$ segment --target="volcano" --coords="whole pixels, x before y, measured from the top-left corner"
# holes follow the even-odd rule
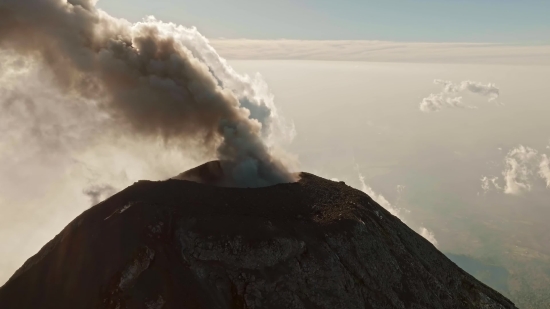
[[[426,240],[380,206],[367,195],[340,182],[331,181],[303,172],[298,182],[251,189],[217,186],[224,178],[219,163],[211,162],[166,181],[140,181],[82,213],[20,268],[0,290],[0,308],[146,308],[151,309],[172,308],[397,308],[516,308],[514,304],[458,267]]]

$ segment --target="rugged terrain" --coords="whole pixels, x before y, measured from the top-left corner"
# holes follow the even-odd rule
[[[140,181],[80,215],[38,253],[27,261],[0,290],[0,308],[250,308],[516,308],[509,300],[463,271],[425,240],[363,193],[340,182],[334,182],[303,172],[299,182],[254,189],[221,187],[176,179],[158,182]]]

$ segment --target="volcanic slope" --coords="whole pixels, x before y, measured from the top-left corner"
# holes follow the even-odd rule
[[[517,308],[508,299],[478,281],[455,265],[432,245],[376,203],[367,195],[340,182],[334,182],[303,172],[299,182],[252,189],[219,187],[183,180],[172,179],[158,182],[140,181],[81,214],[21,267],[0,290],[0,308],[146,308],[150,309],[171,308],[346,308]]]

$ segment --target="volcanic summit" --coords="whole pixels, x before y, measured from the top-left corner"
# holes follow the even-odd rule
[[[214,161],[165,181],[140,181],[84,212],[24,264],[0,290],[0,308],[154,308],[347,308],[517,308],[508,299],[481,283],[450,261],[430,243],[380,206],[367,195],[340,182],[335,182],[302,172],[298,182],[251,189],[219,186],[224,170]]]

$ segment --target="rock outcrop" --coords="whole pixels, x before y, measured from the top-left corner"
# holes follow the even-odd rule
[[[27,261],[0,290],[0,308],[155,308],[331,308],[516,308],[509,300],[478,281],[455,265],[432,245],[376,203],[367,195],[340,182],[335,182],[302,172],[300,182],[253,189],[220,187],[174,179],[158,182],[140,181],[80,215],[38,253]]]

